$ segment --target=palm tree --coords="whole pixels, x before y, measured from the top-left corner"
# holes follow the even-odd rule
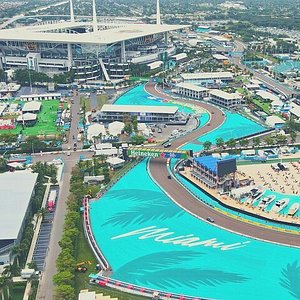
[[[250,142],[246,139],[243,139],[239,141],[240,146],[243,147],[247,147],[249,143]]]
[[[226,142],[227,146],[230,148],[234,148],[236,146],[236,142],[235,139],[232,138]]]
[[[254,146],[258,146],[260,143],[260,138],[259,137],[255,137],[254,139],[253,137],[253,144]]]
[[[204,150],[208,150],[207,151],[211,148],[212,144],[210,141],[205,141],[203,144]]]
[[[221,148],[222,147],[224,146],[224,142],[223,138],[217,138],[216,141],[216,145]]]

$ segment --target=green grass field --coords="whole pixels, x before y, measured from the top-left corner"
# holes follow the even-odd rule
[[[54,135],[58,133],[57,126],[56,128],[55,122],[59,105],[59,101],[57,100],[46,100],[42,102],[41,110],[39,114],[38,115],[38,120],[36,124],[34,126],[30,127],[26,127],[22,132],[22,134],[27,136],[46,135]],[[20,133],[22,129],[22,125],[17,125],[15,129],[11,130],[0,130],[0,135],[4,133],[16,134]],[[17,103],[21,103],[19,102],[14,102]]]
[[[264,102],[258,99],[254,99],[252,100],[254,104],[261,108],[265,113],[270,114],[271,114],[270,109],[270,103],[272,102]]]

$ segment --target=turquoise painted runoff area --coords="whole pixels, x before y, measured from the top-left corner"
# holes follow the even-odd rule
[[[226,118],[223,124],[218,128],[209,133],[205,134],[198,138],[198,141],[202,143],[206,141],[210,141],[215,145],[216,139],[221,138],[226,141],[232,138],[240,138],[252,134],[261,132],[265,130],[266,128],[259,124],[237,113],[233,113],[226,111],[225,114]],[[185,150],[190,149],[196,152],[203,150],[203,145],[200,144],[188,143],[181,149]]]
[[[173,103],[174,102],[164,99],[155,97],[147,93],[144,88],[144,85],[138,85],[119,97],[116,101],[115,104],[120,105],[136,105],[157,106],[177,106],[181,112],[182,111],[183,111],[187,113],[193,113],[192,109],[188,107]]]
[[[299,299],[300,257],[299,249],[281,246],[255,240],[229,232],[195,218],[174,204],[159,188],[152,180],[146,171],[146,161],[143,161],[122,178],[98,201],[92,202],[90,211],[92,227],[96,240],[113,268],[113,278],[147,287],[194,296],[233,300],[238,299]],[[145,228],[151,229],[161,229],[160,233],[151,231],[146,232]],[[144,229],[144,233],[128,233]],[[220,243],[213,248],[211,243]],[[187,240],[193,236],[194,240]]]

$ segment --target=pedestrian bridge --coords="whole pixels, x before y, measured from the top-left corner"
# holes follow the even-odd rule
[[[161,158],[165,158],[186,159],[193,156],[193,151],[191,150],[178,150],[164,149],[145,147],[128,147],[124,152],[124,157],[140,157]]]

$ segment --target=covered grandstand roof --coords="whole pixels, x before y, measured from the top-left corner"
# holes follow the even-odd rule
[[[197,164],[202,166],[202,167],[216,175],[218,175],[217,174],[222,176],[231,172],[234,168],[233,169],[229,169],[226,166],[224,168],[229,170],[224,170],[226,171],[220,169],[220,165],[222,164],[224,166],[223,162],[236,160],[231,157],[222,158],[218,158],[211,155],[208,156],[205,156],[195,157],[194,160]]]

